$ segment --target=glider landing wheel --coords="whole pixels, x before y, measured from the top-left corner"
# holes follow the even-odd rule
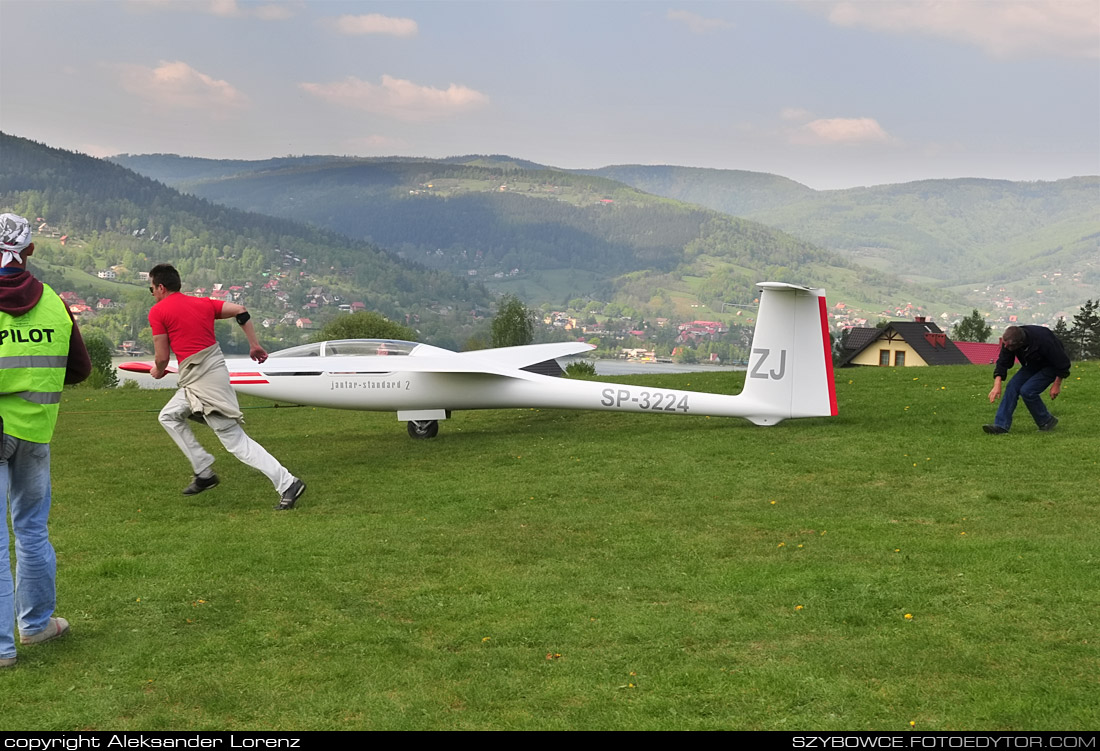
[[[439,425],[437,420],[418,421],[412,420],[407,423],[408,433],[410,437],[417,439],[426,439],[435,437],[438,433]]]

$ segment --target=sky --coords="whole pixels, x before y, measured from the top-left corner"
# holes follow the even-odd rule
[[[0,131],[98,157],[152,153],[248,160],[295,155],[406,156],[436,158],[472,154],[503,154],[561,168],[593,168],[617,164],[664,164],[773,173],[823,190],[941,178],[969,177],[1045,181],[1100,173],[1100,0],[726,0],[722,2],[467,0],[368,2],[325,0],[0,0]]]

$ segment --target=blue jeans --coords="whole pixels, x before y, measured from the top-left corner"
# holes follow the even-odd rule
[[[0,455],[0,509],[3,517],[0,534],[0,658],[16,657],[14,627],[17,614],[20,633],[27,635],[38,633],[46,629],[56,606],[56,556],[48,537],[47,524],[51,501],[50,466],[50,445],[26,441],[3,434]],[[9,550],[7,517],[10,505],[11,525],[15,535],[16,577],[17,586],[13,587]]]
[[[1013,414],[1016,408],[1018,399],[1022,399],[1038,427],[1042,427],[1048,424],[1053,418],[1041,398],[1044,391],[1053,383],[1057,376],[1052,368],[1030,369],[1022,366],[1005,388],[995,419],[995,425],[1006,430],[1011,429]]]

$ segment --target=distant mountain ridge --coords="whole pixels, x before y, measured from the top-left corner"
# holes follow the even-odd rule
[[[930,180],[822,192],[771,174],[666,166],[621,165],[583,171],[621,181],[638,189],[761,222],[875,268],[888,269],[912,280],[966,291],[992,285],[991,297],[1003,288],[1013,297],[1041,304],[1037,289],[1067,305],[1076,305],[1100,292],[1100,176],[1078,176],[1050,182],[1019,182],[974,178]]]
[[[436,160],[318,157],[252,163],[247,170],[239,163],[210,162],[208,175],[202,179],[190,159],[186,173],[169,155],[117,157],[116,162],[210,200],[246,210],[287,217],[365,239],[426,265],[484,279],[505,291],[514,291],[532,303],[587,297],[616,302],[657,315],[689,314],[693,306],[750,301],[754,282],[771,279],[829,287],[835,296],[874,311],[888,309],[901,288],[906,299],[957,310],[966,306],[959,295],[904,284],[887,274],[870,270],[774,229],[699,206],[656,196],[607,177],[553,169],[502,156],[475,156]],[[782,178],[753,176],[758,182],[772,183],[803,195],[809,189]],[[755,205],[772,205],[762,185]]]
[[[339,303],[360,302],[396,321],[414,321],[427,339],[456,347],[474,309],[487,317],[494,299],[480,284],[394,257],[376,246],[323,229],[306,226],[283,217],[243,212],[182,193],[116,164],[0,133],[0,206],[64,231],[67,241],[49,239],[49,233],[38,233],[42,249],[33,259],[50,278],[97,288],[97,296],[105,296],[103,284],[118,299],[136,304],[136,319],[126,324],[134,330],[142,328],[140,308],[148,303],[148,293],[136,274],[161,261],[173,262],[180,270],[189,288],[238,287],[234,293],[257,315],[295,324],[298,319],[319,322],[339,314]],[[105,282],[95,277],[98,272],[117,269],[126,283]],[[188,165],[188,161],[175,159],[173,165]]]
[[[707,207],[720,212],[737,216],[748,217],[754,212],[786,206],[813,196],[816,191],[798,182],[772,174],[746,171],[671,166],[617,165],[596,169],[574,170],[581,173],[605,177],[653,194]]]

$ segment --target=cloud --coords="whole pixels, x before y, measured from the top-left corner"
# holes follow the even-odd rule
[[[248,99],[228,82],[215,79],[198,71],[182,61],[162,61],[154,68],[136,65],[122,65],[117,67],[120,72],[120,82],[123,89],[154,105],[178,109],[200,109],[215,115],[223,113],[228,109],[239,109],[247,105]]]
[[[829,119],[815,119],[792,132],[792,142],[804,144],[852,144],[885,143],[892,139],[874,118],[833,118]]]
[[[841,26],[860,26],[879,31],[902,33],[919,32],[948,38],[976,45],[995,58],[1012,58],[1045,56],[1100,59],[1100,4],[1093,0],[1001,0],[997,2],[973,2],[966,0],[896,0],[892,2],[836,2],[826,7],[829,22]]]
[[[707,19],[702,16],[692,12],[684,10],[669,10],[666,17],[668,20],[684,24],[694,33],[699,34],[703,34],[722,29],[733,28],[733,24],[721,19]]]
[[[418,24],[413,19],[389,17],[378,14],[366,15],[344,15],[334,20],[330,19],[329,24],[342,34],[349,35],[356,35],[379,34],[400,37],[410,37],[418,35]]]
[[[792,121],[807,120],[812,116],[810,112],[802,108],[792,107],[788,107],[781,110],[780,115],[781,119],[788,121]]]
[[[464,86],[452,84],[446,89],[417,85],[410,81],[383,75],[380,86],[350,76],[340,82],[324,84],[316,83],[301,83],[299,88],[331,104],[363,110],[408,122],[421,122],[445,117],[486,105],[489,100],[486,95]]]
[[[203,13],[228,18],[257,18],[263,20],[285,20],[294,16],[302,5],[302,2],[242,2],[238,0],[206,0],[199,2],[192,0],[129,0],[130,5],[142,9],[161,9]]]

